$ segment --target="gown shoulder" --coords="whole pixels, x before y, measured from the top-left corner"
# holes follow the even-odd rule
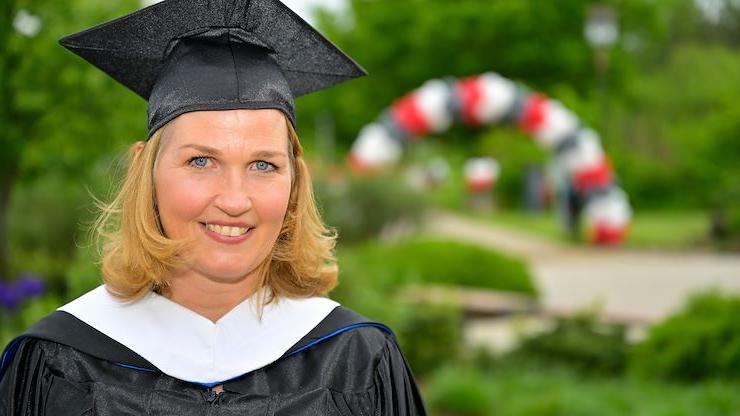
[[[12,356],[4,355],[4,375],[0,375],[0,415],[76,415],[99,414],[131,415],[148,414],[153,415],[180,414],[185,416],[210,414],[210,407],[218,407],[227,415],[425,415],[424,406],[410,370],[391,332],[381,325],[359,320],[354,317],[348,325],[340,319],[339,325],[320,325],[275,362],[232,380],[224,381],[224,393],[216,394],[202,386],[176,379],[151,368],[94,356],[95,351],[87,351],[52,340],[31,336],[21,338],[14,343]],[[125,350],[125,346],[98,347],[97,351]],[[95,338],[99,344],[103,338]]]

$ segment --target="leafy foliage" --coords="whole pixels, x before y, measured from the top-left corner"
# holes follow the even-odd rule
[[[339,249],[340,266],[340,278],[353,283],[358,280],[371,282],[375,286],[385,291],[394,289],[404,285],[430,283],[455,285],[534,294],[536,293],[527,268],[522,261],[490,250],[458,242],[429,239],[414,239],[396,243],[386,244],[372,242],[352,248],[347,247]]]
[[[548,92],[560,85],[570,85],[584,97],[597,84],[591,49],[583,39],[582,26],[586,11],[591,2],[587,0],[568,0],[550,4],[534,0],[511,2],[482,2],[474,0],[451,2],[443,0],[375,1],[353,0],[349,2],[351,24],[347,24],[347,18],[325,12],[319,16],[319,28],[342,48],[352,52],[354,58],[368,70],[370,77],[354,82],[351,88],[342,87],[306,98],[302,103],[305,113],[313,113],[319,108],[336,114],[338,139],[350,144],[360,127],[370,121],[400,95],[417,87],[428,79],[449,76],[462,77],[492,70],[512,79],[524,81],[533,88]],[[610,1],[619,8],[622,29],[643,38],[652,40],[662,35],[659,17],[660,8],[638,0]],[[615,52],[611,83],[618,89],[634,65],[633,57]]]
[[[494,414],[494,405],[493,400],[487,388],[487,381],[483,375],[471,369],[465,368],[461,369],[448,367],[441,370],[435,374],[430,387],[426,390],[427,404],[429,408],[441,414],[447,414],[463,416],[483,416]]]
[[[91,2],[83,0],[56,2],[46,0],[10,1],[3,2],[3,18],[9,19],[8,24],[0,25],[0,40],[2,44],[0,86],[2,91],[0,125],[4,134],[0,136],[0,220],[0,276],[6,280],[22,271],[32,271],[47,274],[53,286],[57,286],[71,258],[80,217],[87,217],[78,209],[87,202],[83,186],[102,182],[97,169],[99,163],[108,163],[125,143],[129,143],[145,133],[145,102],[95,68],[61,48],[56,40],[84,27],[136,9],[138,3],[133,0],[117,2]],[[10,21],[20,10],[38,16],[42,25],[38,34],[32,37],[22,35],[14,30]],[[7,264],[4,256],[6,243],[12,255],[12,264]],[[11,224],[6,232],[3,224]]]
[[[656,2],[637,0],[606,1],[618,12],[620,39],[609,55],[610,68],[602,78],[595,70],[593,53],[583,38],[582,27],[591,0],[568,0],[553,4],[537,1],[499,2],[416,0],[402,2],[354,0],[349,3],[350,17],[322,13],[319,20],[321,29],[369,70],[370,77],[304,99],[301,103],[305,121],[318,112],[331,113],[336,121],[337,141],[346,149],[355,138],[360,127],[368,123],[395,100],[431,78],[468,76],[488,71],[498,72],[566,103],[586,124],[598,129],[624,187],[636,208],[710,208],[714,199],[726,198],[739,174],[737,170],[738,100],[737,82],[740,56],[737,52],[738,25],[731,19],[740,12],[736,2],[713,2],[725,7],[721,19],[714,23],[700,13],[694,0],[671,0]],[[520,147],[521,135],[506,131],[493,133],[453,128],[443,139],[456,149],[465,149],[470,156],[484,154],[500,159],[503,169],[497,192],[506,206],[519,206],[522,184],[522,168],[528,164],[541,163],[549,156]],[[471,143],[486,141],[479,147]]]
[[[732,204],[739,201],[735,195],[740,171],[736,162],[740,156],[740,146],[735,138],[740,134],[740,104],[736,99],[740,91],[740,86],[728,80],[740,78],[740,54],[724,47],[686,44],[672,50],[663,66],[636,79],[628,90],[629,109],[617,110],[632,120],[617,130],[621,139],[612,142],[616,167],[630,195],[642,206],[685,206],[704,207],[726,203]]]
[[[463,345],[463,337],[462,330],[463,324],[461,312],[454,306],[421,305],[410,306],[406,318],[395,330],[399,338],[399,342],[415,376],[423,378],[446,363],[457,358],[462,353]]]
[[[409,284],[441,283],[534,293],[529,276],[521,262],[490,251],[454,242],[434,240],[411,240],[405,242],[387,245],[372,241],[355,247],[341,247],[338,253],[340,268],[340,284],[331,294],[333,298],[367,316],[387,324],[396,330],[401,344],[415,373],[423,376],[456,357],[462,352],[462,317],[456,306],[410,305],[403,302],[396,296],[397,292]]]
[[[558,319],[553,329],[537,335],[526,338],[516,350],[504,359],[512,365],[560,366],[583,374],[600,375],[620,375],[626,367],[629,349],[626,339],[624,326],[598,323],[595,317],[585,314],[571,318],[564,318]]]
[[[536,416],[572,415],[583,416],[589,415],[620,416],[624,415],[647,416],[708,415],[717,416],[735,415],[740,407],[740,398],[737,394],[738,384],[729,382],[701,382],[689,385],[673,384],[647,380],[639,380],[621,377],[603,378],[584,377],[577,373],[547,368],[535,370],[524,368],[510,368],[489,372],[464,363],[446,367],[433,374],[426,385],[424,396],[432,414],[443,415]]]
[[[740,379],[740,322],[737,318],[740,313],[740,298],[709,292],[695,295],[684,309],[653,328],[645,341],[637,346],[631,359],[631,369],[641,375],[694,382],[701,379],[720,378],[736,380]]]
[[[340,242],[351,243],[378,236],[384,228],[400,221],[405,221],[415,225],[422,218],[426,203],[424,196],[417,191],[410,189],[395,177],[389,176],[372,176],[368,177],[347,177],[333,183],[319,179],[315,183],[315,191],[325,222],[338,230]]]

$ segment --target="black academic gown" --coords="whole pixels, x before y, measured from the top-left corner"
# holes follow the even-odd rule
[[[94,415],[98,416],[159,415],[195,416],[208,415],[238,416],[267,415],[273,416],[358,415],[426,415],[423,404],[409,368],[390,330],[343,307],[337,307],[316,327],[274,363],[224,383],[222,393],[168,376],[134,352],[66,312],[55,311],[9,345],[3,356],[0,385],[0,416],[71,416]]]

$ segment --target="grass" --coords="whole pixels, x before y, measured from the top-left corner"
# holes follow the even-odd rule
[[[668,249],[673,250],[702,248],[711,247],[707,234],[709,226],[706,214],[700,211],[639,211],[634,214],[631,224],[629,237],[623,246],[630,248]],[[475,218],[489,221],[494,224],[545,237],[557,242],[566,243],[575,243],[562,228],[557,217],[552,212],[540,213],[528,213],[520,211],[498,211],[491,214],[472,214]]]
[[[708,232],[709,228],[708,218],[705,213],[698,211],[669,212],[639,212],[635,214],[628,245],[633,247],[676,248],[688,248],[702,246],[709,246]]]

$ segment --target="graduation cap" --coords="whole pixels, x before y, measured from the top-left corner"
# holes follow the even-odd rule
[[[366,74],[365,70],[286,6],[277,0],[166,0],[111,21],[90,28],[63,38],[60,43],[148,101],[148,118],[149,136],[173,118],[190,111],[271,108],[283,111],[295,126],[294,98]]]

